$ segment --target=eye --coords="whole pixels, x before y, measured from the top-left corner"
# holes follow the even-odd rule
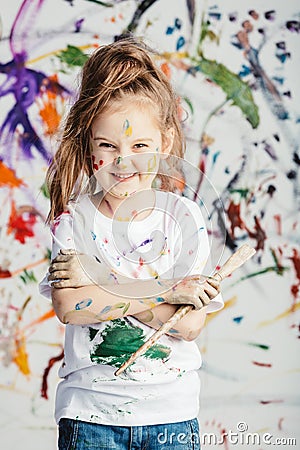
[[[139,149],[148,148],[148,145],[143,143],[138,143],[134,145],[135,150],[136,149]]]
[[[117,148],[114,145],[107,142],[100,142],[98,146],[100,148],[107,151],[113,151]]]

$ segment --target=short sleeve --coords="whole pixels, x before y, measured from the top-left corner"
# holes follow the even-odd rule
[[[186,198],[182,198],[182,207],[180,208],[179,221],[181,232],[181,237],[176,244],[176,251],[177,255],[176,262],[174,266],[174,278],[177,278],[199,274],[208,275],[212,275],[212,270],[210,260],[210,247],[206,223],[199,207],[196,203]],[[207,308],[207,313],[219,310],[225,305],[221,294],[218,294],[209,304]]]
[[[59,254],[60,249],[75,248],[73,234],[73,221],[72,216],[69,211],[64,212],[56,218],[51,227],[52,244],[51,259],[55,258]],[[47,279],[49,273],[47,272],[45,276],[39,285],[39,292],[44,296],[50,299],[51,297],[51,286]]]

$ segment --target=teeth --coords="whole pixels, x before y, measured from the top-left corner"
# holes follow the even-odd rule
[[[128,178],[132,177],[134,174],[135,173],[127,174],[120,174],[114,173],[113,175],[119,178],[125,179]]]

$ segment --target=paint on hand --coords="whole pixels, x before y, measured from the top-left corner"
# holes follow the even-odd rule
[[[131,324],[128,320],[120,319],[116,319],[105,327],[101,334],[102,341],[100,344],[96,344],[90,353],[91,361],[98,364],[104,364],[116,367],[120,367],[139,347],[145,343],[146,339],[142,329]],[[169,347],[158,344],[154,344],[144,355],[145,358],[161,360],[165,360],[169,357],[171,350]]]
[[[123,127],[123,131],[125,135],[125,136],[130,137],[132,134],[132,126],[130,126],[130,124],[127,118],[124,122]]]

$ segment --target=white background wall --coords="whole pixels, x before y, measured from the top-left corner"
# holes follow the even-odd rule
[[[300,281],[299,220],[299,181],[297,161],[299,136],[299,6],[296,1],[195,1],[194,26],[189,20],[188,8],[193,1],[157,0],[142,16],[134,34],[142,36],[163,55],[160,63],[166,62],[188,118],[184,125],[187,138],[187,159],[190,163],[189,184],[197,183],[197,165],[204,160],[206,174],[210,182],[203,185],[200,192],[209,212],[216,197],[211,184],[223,200],[228,234],[232,220],[228,207],[233,204],[240,206],[240,219],[247,227],[236,229],[232,241],[238,246],[246,241],[251,245],[264,244],[253,260],[224,283],[225,310],[210,317],[198,343],[203,355],[201,407],[200,419],[203,432],[212,432],[219,436],[223,430],[237,432],[240,422],[246,422],[249,433],[272,434],[272,446],[276,448],[275,438],[297,438],[297,444],[286,448],[300,448],[299,419],[299,285]],[[56,449],[56,428],[52,414],[59,361],[54,363],[47,378],[47,399],[40,397],[43,375],[51,359],[59,356],[62,350],[63,328],[51,314],[51,304],[39,295],[37,285],[47,268],[46,253],[51,244],[48,231],[43,224],[48,208],[48,200],[41,189],[48,160],[33,146],[31,158],[22,147],[23,128],[21,122],[11,135],[4,129],[1,136],[0,195],[1,214],[0,265],[2,277],[0,281],[0,358],[0,444],[3,449]],[[0,125],[13,122],[12,111],[16,102],[14,91],[22,85],[24,96],[30,100],[23,108],[49,156],[55,151],[56,138],[48,124],[67,109],[76,86],[79,67],[64,65],[58,57],[69,44],[88,53],[97,45],[109,42],[127,28],[140,1],[108,1],[102,5],[86,0],[59,0],[29,1],[11,0],[1,5],[2,38],[0,44]],[[239,108],[226,99],[223,88],[224,78],[230,71],[249,84],[260,118],[259,126],[254,129]],[[202,45],[204,56],[225,66],[219,86],[199,71],[190,76],[186,70],[196,52],[200,34],[202,17],[209,21],[208,34]],[[212,219],[214,252],[213,263],[223,262],[230,254],[230,248],[222,246],[222,232],[215,213]],[[33,92],[39,71],[48,76],[56,76],[59,83],[71,93]],[[249,48],[239,46],[237,37],[247,19],[252,30],[247,36]],[[239,432],[237,444],[229,441],[211,448],[244,448],[242,437],[245,433]],[[263,241],[256,235],[255,216],[265,234]],[[16,54],[25,54],[23,65],[16,67]],[[84,18],[80,32],[75,33],[75,22]],[[257,449],[271,448],[266,443],[251,445]],[[287,21],[295,21],[298,31],[293,31]],[[250,55],[257,57],[256,66],[250,64]],[[27,76],[34,83],[26,88]],[[180,19],[181,27],[175,27],[175,19]],[[166,56],[165,52],[172,53],[172,63]],[[19,109],[14,117],[23,120]],[[242,99],[241,89],[236,91],[237,98]],[[200,143],[205,133],[207,146]],[[283,119],[279,111],[286,111],[287,117]],[[14,31],[9,39],[18,11]],[[230,86],[239,89],[237,81]],[[270,185],[276,189],[271,196]]]

